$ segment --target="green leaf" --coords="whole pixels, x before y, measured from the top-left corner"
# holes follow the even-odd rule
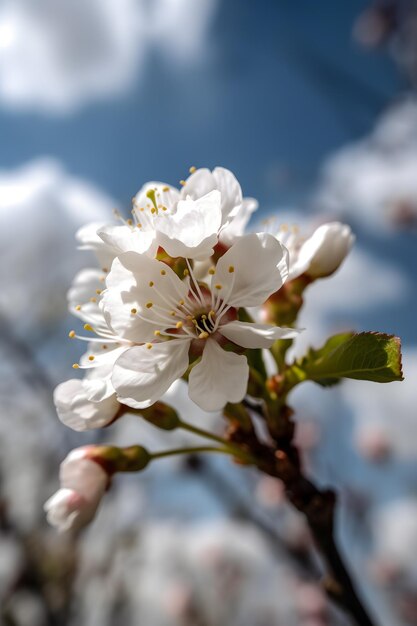
[[[340,378],[347,378],[365,380],[383,383],[402,380],[401,355],[401,343],[398,337],[381,333],[371,332],[365,332],[360,334],[344,333],[333,336],[318,350],[310,349],[309,353],[300,361],[295,364],[298,378],[306,380],[312,380],[324,386],[337,383]]]

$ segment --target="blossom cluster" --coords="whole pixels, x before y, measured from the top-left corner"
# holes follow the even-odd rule
[[[305,284],[333,273],[339,267],[354,241],[349,226],[337,222],[320,225],[310,237],[302,237],[294,226],[268,227],[268,231],[244,233],[251,215],[258,207],[256,200],[244,197],[239,182],[229,170],[217,166],[214,170],[190,168],[190,176],[181,183],[181,189],[159,182],[147,182],[132,199],[131,217],[125,219],[116,211],[114,223],[92,223],[82,228],[77,235],[81,248],[95,251],[100,267],[85,269],[78,273],[68,295],[70,311],[84,323],[87,337],[70,330],[69,336],[87,341],[87,351],[73,367],[85,371],[85,378],[73,378],[59,385],[53,394],[58,416],[64,424],[78,431],[107,426],[127,411],[145,411],[156,404],[179,378],[186,380],[190,399],[205,411],[221,411],[227,403],[240,403],[247,395],[251,369],[248,357],[251,350],[270,349],[276,342],[295,338],[301,331],[293,327],[294,317],[284,326],[278,325],[271,312],[281,289],[303,277]],[[94,514],[108,480],[108,466],[87,448],[64,464],[64,487],[46,503],[49,520],[62,529],[74,528]],[[94,497],[82,493],[93,474],[89,470],[92,463],[100,466]]]

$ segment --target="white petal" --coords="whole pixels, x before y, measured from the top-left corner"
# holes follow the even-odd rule
[[[110,247],[115,251],[115,255],[129,251],[134,251],[140,254],[147,252],[150,249],[155,237],[155,233],[151,230],[142,230],[136,227],[132,228],[127,225],[109,225],[104,228],[98,230],[98,236]]]
[[[233,321],[219,328],[219,332],[224,336],[233,342],[245,348],[255,349],[256,348],[269,348],[273,344],[275,340],[282,339],[288,339],[296,337],[301,331],[289,328],[283,328],[267,324],[240,322],[242,321]]]
[[[77,431],[82,431],[91,429],[104,427],[112,421],[120,407],[114,394],[102,401],[98,402],[92,402],[88,399],[86,390],[84,388],[82,380],[76,379],[71,379],[57,386],[54,392],[54,401],[59,419],[67,426]]]
[[[112,379],[112,383],[122,403],[135,408],[144,408],[156,402],[166,392],[173,382],[182,376],[188,367],[189,361],[188,353],[191,341],[185,340],[172,340],[153,345],[150,350],[145,346],[136,346],[128,350],[119,358],[114,367]]]
[[[271,235],[264,233],[248,235],[238,238],[231,248],[220,258],[217,264],[216,271],[212,278],[212,285],[221,284],[220,296],[229,304],[236,307],[249,307],[262,305],[268,297],[280,289],[288,275],[288,255],[286,249]],[[229,271],[233,268],[233,272]]]
[[[352,246],[354,241],[354,237],[349,226],[338,222],[323,224],[323,225],[316,229],[312,236],[304,243],[299,252],[299,262],[306,264],[308,274],[316,278],[327,276],[336,271],[346,257]]]
[[[191,371],[189,379],[189,395],[192,400],[205,411],[216,411],[222,409],[227,402],[240,402],[246,394],[249,371],[247,357],[223,350],[215,340],[208,338],[200,362],[195,365]]]
[[[206,168],[202,168],[195,171],[187,180],[185,185],[180,192],[183,198],[189,196],[194,199],[200,198],[211,191],[217,189],[221,194],[222,225],[224,224],[236,215],[241,206],[242,200],[242,193],[240,185],[236,178],[231,171],[221,167],[217,167],[211,172]]]
[[[169,317],[170,313],[181,298],[186,300],[188,292],[186,284],[180,280],[170,267],[160,261],[132,252],[126,252],[115,259],[106,281],[107,289],[102,296],[102,304],[104,315],[110,327],[120,336],[138,343],[150,341],[154,338],[154,330],[168,328],[170,324],[160,319],[163,314]],[[172,316],[172,327],[177,319]],[[146,307],[148,303],[153,303],[151,307]],[[135,308],[138,314],[131,313]],[[143,316],[147,321],[138,316]]]
[[[82,320],[90,324],[95,328],[105,326],[105,321],[97,297],[97,291],[104,289],[104,282],[105,274],[101,271],[95,268],[86,268],[77,273],[68,292],[67,297],[70,313]]]
[[[92,222],[94,223],[89,223],[79,229],[76,234],[76,239],[80,242],[79,249],[86,250],[93,250],[99,262],[101,267],[110,267],[112,261],[115,255],[114,249],[106,244],[97,234],[97,230],[104,228],[107,224],[99,222]]]
[[[162,215],[155,219],[155,227],[160,233],[159,243],[171,257],[203,258],[210,256],[213,251],[213,246],[217,243],[218,233],[221,223],[221,210],[220,193],[215,190],[195,201],[189,198],[178,203],[176,211],[170,215]]]
[[[152,204],[148,196],[146,195],[148,191],[155,189],[157,204],[161,204],[166,207],[169,211],[174,209],[180,197],[180,192],[174,187],[163,182],[151,181],[144,184],[134,197],[133,204],[137,209],[146,207],[151,208]]]
[[[223,218],[222,223],[225,223],[236,216],[241,209],[242,201],[243,200],[241,187],[237,179],[231,171],[222,167],[216,167],[213,171],[213,175],[216,181],[217,187],[221,193],[222,199],[222,212]]]
[[[250,219],[253,212],[257,210],[258,206],[257,200],[253,198],[243,198],[241,207],[234,218],[221,230],[220,236],[220,240],[225,243],[231,245],[237,237],[244,235],[245,229]]]

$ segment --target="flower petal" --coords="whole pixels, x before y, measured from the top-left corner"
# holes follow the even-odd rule
[[[150,341],[154,338],[154,330],[168,328],[170,324],[168,319],[171,312],[180,299],[186,299],[188,291],[185,283],[181,281],[172,269],[162,262],[134,252],[126,252],[115,259],[106,281],[107,288],[102,297],[102,305],[105,318],[110,327],[120,336],[138,343]],[[174,327],[176,321],[175,316],[170,318]]]
[[[129,251],[134,251],[140,254],[147,252],[150,249],[155,237],[155,233],[151,230],[141,230],[136,227],[132,228],[127,225],[107,225],[106,227],[99,229],[97,233],[104,243],[114,250],[115,255]]]
[[[102,268],[103,267],[110,267],[112,261],[115,255],[115,251],[110,247],[98,236],[97,231],[105,227],[107,224],[100,222],[92,222],[81,227],[76,233],[75,237],[80,244],[78,248],[82,250],[93,250]]]
[[[195,201],[190,198],[180,201],[177,206],[177,210],[171,215],[162,215],[155,218],[155,227],[160,234],[159,240],[160,244],[171,257],[202,258],[211,256],[214,246],[217,242],[219,229],[221,224],[221,199],[219,191],[215,190]]]
[[[300,250],[298,255],[299,263],[304,265],[308,274],[316,278],[328,276],[337,270],[349,252],[354,242],[354,237],[349,226],[338,222],[332,222],[323,225],[316,229],[310,238],[305,241]]]
[[[135,209],[139,210],[142,208],[152,208],[152,204],[150,199],[147,194],[149,191],[154,190],[156,195],[155,196],[158,205],[160,204],[167,208],[169,211],[174,209],[180,197],[180,192],[174,187],[165,183],[156,181],[151,181],[144,184],[134,197],[133,202]]]
[[[119,404],[116,399],[114,392],[111,396],[99,402],[91,402],[88,398],[82,380],[76,379],[71,379],[57,386],[54,392],[54,402],[59,419],[62,423],[76,431],[83,431],[96,428],[100,428],[110,423],[114,418],[119,408]]]
[[[244,235],[245,229],[250,219],[253,212],[257,210],[258,206],[258,201],[253,198],[243,198],[241,208],[226,226],[221,230],[220,239],[223,243],[230,245],[234,242],[237,237]]]
[[[273,344],[275,340],[295,338],[301,331],[290,328],[283,328],[267,324],[240,322],[242,321],[233,321],[219,328],[219,332],[224,336],[233,342],[245,348],[253,349],[258,348],[268,348]]]
[[[216,411],[222,409],[227,402],[240,402],[246,394],[249,371],[247,357],[223,350],[215,340],[207,339],[201,361],[195,365],[191,371],[189,379],[189,395],[192,400],[205,411]]]
[[[236,178],[231,171],[221,167],[217,167],[211,172],[206,168],[197,169],[187,180],[185,185],[180,192],[183,199],[189,196],[195,200],[199,198],[213,190],[220,190],[221,196],[222,225],[224,224],[236,215],[241,206],[242,200],[242,193],[240,185]]]
[[[229,304],[236,307],[249,307],[262,305],[268,297],[280,289],[288,275],[288,252],[272,235],[265,233],[259,233],[239,237],[233,245],[218,261],[215,273],[212,278],[212,286],[221,285],[220,297]]]
[[[173,340],[152,345],[151,350],[146,346],[136,346],[128,350],[116,361],[113,372],[112,383],[119,397],[119,401],[134,408],[144,408],[156,402],[166,392],[173,382],[182,376],[188,367],[189,361],[188,353],[190,345],[190,340]]]

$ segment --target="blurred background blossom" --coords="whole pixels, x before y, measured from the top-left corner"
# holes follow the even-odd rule
[[[306,328],[293,349],[296,355],[340,329],[378,329],[403,337],[405,382],[376,387],[352,380],[330,391],[308,384],[294,393],[299,442],[309,473],[322,484],[334,486],[341,495],[338,535],[353,571],[381,626],[417,625],[417,482],[416,411],[417,339],[415,322],[417,189],[416,8],[413,0],[336,3],[198,0],[3,0],[0,9],[0,240],[2,255],[0,301],[0,609],[2,623],[15,626],[109,626],[142,622],[150,626],[267,626],[343,626],[346,622],[330,609],[317,584],[319,568],[303,519],[286,504],[279,483],[220,459],[164,460],[140,475],[116,480],[94,524],[77,540],[56,535],[45,523],[42,504],[56,489],[58,465],[70,448],[93,440],[125,445],[134,439],[155,450],[173,443],[172,437],[130,415],[102,432],[79,436],[59,423],[52,405],[53,386],[72,375],[71,364],[79,358],[80,347],[66,337],[73,323],[67,315],[66,293],[74,273],[94,260],[88,251],[76,251],[75,232],[87,221],[107,222],[113,208],[128,212],[132,197],[146,180],[159,179],[176,185],[192,165],[229,167],[239,178],[245,194],[259,199],[261,207],[251,223],[273,216],[276,224],[298,224],[305,233],[328,219],[343,219],[355,229],[356,247],[336,276],[309,287],[299,325]],[[185,395],[180,383],[176,402],[187,420],[221,429],[221,417],[202,413]]]

